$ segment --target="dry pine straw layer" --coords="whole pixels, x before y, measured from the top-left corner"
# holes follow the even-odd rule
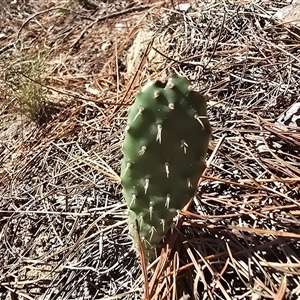
[[[282,26],[273,20],[272,15],[283,5],[279,0],[261,3],[202,2],[185,14],[172,9],[148,10],[146,29],[157,32],[152,45],[158,53],[153,61],[142,60],[134,76],[127,75],[124,60],[115,60],[116,50],[119,58],[126,54],[133,31],[124,31],[128,39],[122,45],[111,39],[112,48],[102,51],[100,60],[97,39],[106,42],[117,22],[124,21],[134,24],[136,20],[126,15],[121,19],[98,23],[71,13],[58,19],[55,13],[48,13],[38,20],[46,33],[56,25],[51,35],[34,40],[29,30],[41,30],[38,23],[30,23],[22,29],[21,39],[24,57],[44,40],[54,47],[46,62],[48,69],[46,84],[54,89],[47,90],[47,96],[53,101],[63,104],[59,112],[43,125],[30,131],[26,126],[22,135],[15,133],[14,140],[1,149],[1,225],[0,263],[3,267],[0,272],[0,297],[17,296],[23,299],[80,299],[102,299],[119,294],[121,299],[139,299],[144,292],[141,271],[127,234],[125,210],[118,181],[121,141],[123,137],[127,107],[102,103],[101,100],[129,104],[136,90],[148,77],[176,73],[187,76],[198,90],[206,94],[213,135],[208,156],[208,168],[201,181],[198,196],[183,210],[176,227],[166,239],[172,251],[164,247],[154,275],[149,274],[149,285],[144,297],[154,299],[188,299],[187,293],[193,299],[299,299],[299,178],[299,129],[275,123],[297,99],[299,88],[300,63],[298,31],[293,27]],[[85,84],[92,84],[100,93],[94,96],[87,92]],[[116,79],[115,61],[119,62],[119,73]],[[8,59],[12,59],[16,50],[9,50]],[[2,114],[2,120],[7,120],[8,114]]]

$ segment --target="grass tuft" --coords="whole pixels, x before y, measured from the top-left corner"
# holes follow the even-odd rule
[[[42,83],[46,80],[43,78],[44,70],[44,64],[43,60],[38,58],[19,62],[7,68],[6,73],[6,86],[9,90],[8,92],[10,103],[9,108],[11,112],[16,113],[26,118],[37,125],[40,126],[48,122],[59,110],[58,106],[47,99],[47,90]]]

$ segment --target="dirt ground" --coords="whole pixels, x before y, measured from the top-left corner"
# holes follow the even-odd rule
[[[62,1],[2,0],[0,10],[0,293],[0,299],[266,299],[300,299],[299,253],[300,241],[299,200],[300,165],[299,104],[300,78],[300,26],[294,18],[299,7],[296,1],[191,1],[188,6],[179,6],[179,1],[128,1],[68,0]],[[162,78],[173,73],[187,76],[194,88],[205,95],[213,134],[207,156],[207,169],[201,179],[197,195],[181,213],[176,229],[169,233],[159,249],[156,272],[149,271],[147,280],[143,277],[141,265],[128,234],[126,210],[119,179],[122,142],[128,108],[140,88],[151,78]]]

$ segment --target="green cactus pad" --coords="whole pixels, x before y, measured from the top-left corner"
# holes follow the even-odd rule
[[[136,248],[137,244],[137,229],[140,235],[145,255],[148,260],[152,258],[154,250],[169,229],[178,210],[182,208],[196,193],[198,181],[205,168],[204,158],[207,151],[211,130],[206,111],[206,102],[203,96],[195,91],[191,91],[190,84],[184,77],[173,76],[164,83],[157,81],[152,81],[146,84],[138,95],[136,100],[129,110],[126,132],[123,147],[123,158],[121,166],[121,181],[123,188],[123,194],[128,206],[129,230]]]

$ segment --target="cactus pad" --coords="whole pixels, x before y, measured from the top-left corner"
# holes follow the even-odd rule
[[[129,230],[136,248],[137,244],[137,229],[140,235],[145,255],[148,260],[153,256],[154,250],[171,226],[178,209],[182,208],[195,194],[198,181],[205,168],[204,158],[206,154],[211,131],[206,112],[206,102],[203,96],[197,92],[191,91],[190,84],[184,77],[173,76],[165,82],[153,81],[146,84],[138,95],[134,103],[129,110],[127,125],[123,147],[123,158],[121,166],[121,181],[123,188],[123,194],[128,206]]]

